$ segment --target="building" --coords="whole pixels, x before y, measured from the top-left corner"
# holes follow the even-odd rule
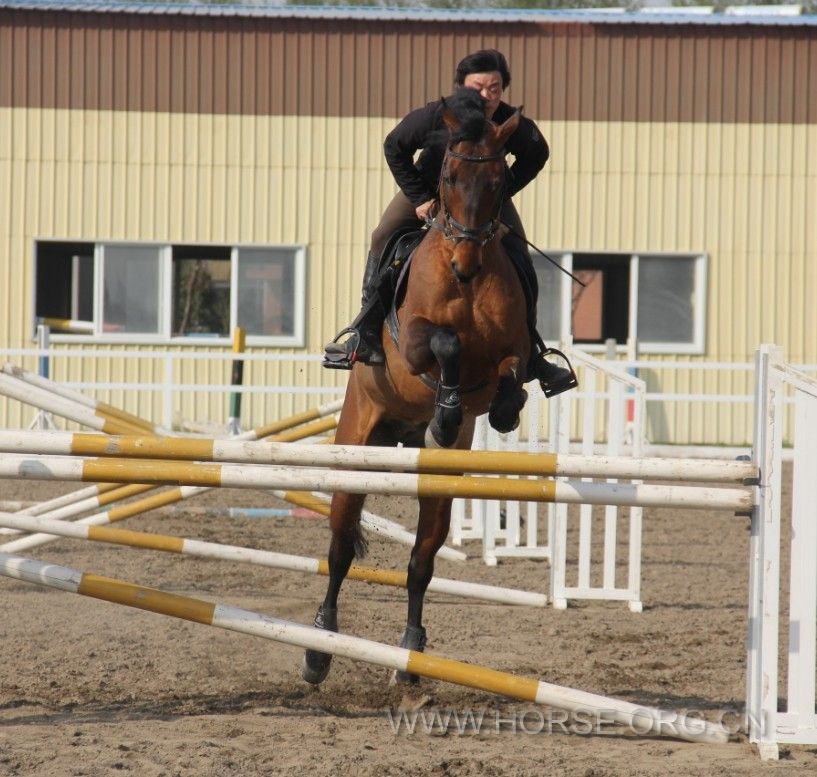
[[[567,279],[541,259],[540,324],[550,342],[570,333],[593,349],[609,338],[637,337],[641,355],[671,362],[750,361],[759,342],[779,342],[792,363],[817,363],[817,221],[811,212],[817,191],[817,17],[652,11],[489,12],[0,0],[0,349],[31,347],[37,315],[79,320],[78,331],[53,335],[53,342],[127,350],[132,358],[74,360],[55,378],[138,384],[161,380],[161,360],[137,358],[140,351],[179,352],[228,347],[233,326],[246,326],[251,353],[312,355],[356,310],[369,233],[395,188],[381,153],[382,138],[405,112],[450,90],[454,65],[469,50],[494,46],[507,54],[514,78],[506,97],[536,121],[552,146],[545,172],[516,199],[531,241],[592,282],[579,298]],[[653,440],[742,443],[752,436],[743,408],[715,405],[669,411],[652,419]],[[644,372],[652,391],[751,394],[749,375],[653,369]],[[271,360],[248,364],[247,383],[270,386],[342,385],[345,375],[322,371],[318,363]],[[193,384],[225,384],[230,377],[227,362],[191,361],[174,379]],[[246,422],[301,409],[291,394],[249,402]],[[225,417],[223,396],[180,398],[185,417]],[[145,415],[161,417],[158,397],[113,391],[109,398]],[[12,403],[0,405],[4,424],[24,425],[26,416]]]

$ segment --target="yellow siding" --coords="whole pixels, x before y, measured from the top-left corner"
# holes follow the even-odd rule
[[[212,115],[1,108],[0,117],[0,217],[0,349],[31,346],[33,241],[38,238],[260,244],[304,244],[307,249],[307,348],[275,350],[311,355],[356,312],[368,236],[395,187],[381,156],[382,138],[397,119]],[[811,301],[817,297],[817,221],[809,210],[817,200],[817,125],[541,122],[553,154],[544,174],[517,199],[531,241],[552,249],[637,252],[660,251],[705,252],[709,257],[705,356],[662,359],[750,361],[759,342],[778,342],[791,362],[817,363],[817,313]],[[750,438],[746,408],[678,406],[650,422],[676,442],[744,442]],[[157,382],[163,379],[163,365],[127,360],[56,364],[54,378],[74,381]],[[246,385],[342,385],[346,374],[321,370],[317,362],[292,365],[270,362],[247,364]],[[751,380],[726,373],[667,373],[650,377],[652,391],[751,393]],[[267,400],[244,398],[244,420],[254,425],[313,405],[323,398],[284,397]],[[177,399],[177,410],[184,418],[225,420],[228,398],[209,394]],[[115,391],[99,397],[144,416],[162,420],[161,396]],[[194,362],[175,377],[190,383],[223,384],[229,382],[229,362]],[[26,426],[32,415],[10,404],[0,404],[0,424]]]

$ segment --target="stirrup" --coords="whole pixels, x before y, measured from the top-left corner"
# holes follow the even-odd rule
[[[541,367],[537,372],[536,376],[539,381],[542,390],[546,398],[552,397],[574,388],[578,388],[578,379],[569,360],[562,351],[552,347],[543,349],[538,356],[538,361],[562,373],[547,380],[541,373]],[[566,367],[546,363],[546,357],[551,355],[557,356],[566,363]]]
[[[357,362],[373,366],[378,366],[385,363],[385,358],[382,352],[374,349],[364,341],[359,330],[354,327],[347,327],[339,332],[330,344],[326,345],[324,351],[324,360],[322,366],[331,369],[351,370]],[[346,334],[352,335],[345,341],[339,344],[338,340]]]

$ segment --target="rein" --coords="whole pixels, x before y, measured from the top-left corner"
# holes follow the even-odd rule
[[[440,191],[441,215],[443,222],[439,223],[436,218],[427,222],[429,226],[442,232],[445,239],[457,243],[464,241],[475,242],[480,248],[484,246],[494,238],[501,223],[499,217],[502,205],[502,200],[500,196],[496,214],[493,218],[477,227],[470,227],[459,222],[452,216],[446,199],[444,186],[441,182]],[[443,161],[441,180],[443,179],[449,157],[465,161],[480,163],[501,160],[504,156],[501,151],[490,155],[474,155],[455,151],[449,146]],[[503,188],[504,186],[504,170],[503,172]]]

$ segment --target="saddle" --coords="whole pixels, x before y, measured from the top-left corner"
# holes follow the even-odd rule
[[[425,236],[427,228],[409,227],[400,228],[391,235],[382,251],[373,280],[365,282],[363,307],[352,323],[338,334],[332,344],[326,345],[323,366],[332,369],[350,369],[358,358],[359,348],[366,343],[366,338],[380,337],[377,333],[398,295],[399,280],[403,275],[413,251]],[[347,333],[351,336],[345,345],[335,345],[338,339]]]

